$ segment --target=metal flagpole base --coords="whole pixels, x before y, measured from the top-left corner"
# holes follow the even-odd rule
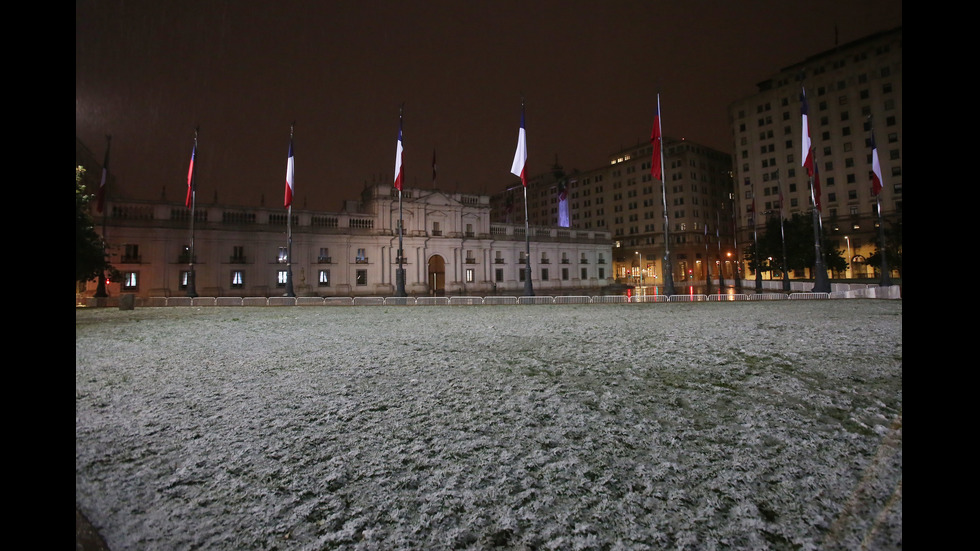
[[[534,296],[533,288],[531,280],[531,268],[529,264],[525,267],[525,275],[524,296]]]
[[[406,297],[407,295],[405,288],[405,272],[404,268],[396,268],[396,288],[395,297]]]
[[[296,297],[294,290],[293,283],[292,270],[290,265],[287,268],[285,294],[282,296],[287,297]]]
[[[195,272],[193,268],[191,268],[188,274],[188,280],[187,291],[186,296],[190,298],[194,298],[198,296],[196,291],[195,278]]]

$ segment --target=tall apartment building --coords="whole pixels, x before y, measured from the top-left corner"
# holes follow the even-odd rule
[[[528,183],[527,195],[529,224],[556,226],[560,209],[561,184],[566,185],[570,228],[575,229],[609,231],[613,237],[613,267],[617,281],[642,286],[662,285],[665,246],[664,219],[664,199],[661,182],[651,176],[652,145],[644,143],[623,150],[611,156],[608,164],[591,170],[566,173],[557,162],[551,172],[535,176]],[[735,249],[730,155],[686,140],[664,139],[664,156],[670,257],[674,284],[701,285],[708,274],[716,280],[721,269],[729,279],[737,273]],[[524,220],[523,190],[518,186],[492,197],[492,211],[495,220],[517,222]]]
[[[808,101],[808,122],[820,184],[821,221],[829,236],[821,246],[844,252],[851,265],[846,273],[831,275],[839,277],[874,277],[874,267],[863,261],[876,251],[874,241],[878,231],[878,198],[886,225],[902,216],[902,31],[901,26],[824,51],[785,68],[758,84],[758,92],[730,105],[735,157],[735,182],[740,244],[747,244],[754,231],[763,231],[767,218],[779,215],[780,190],[784,198],[784,217],[812,212],[808,174],[803,170],[801,96],[804,86]],[[879,198],[871,194],[872,130],[877,144],[884,186]]]

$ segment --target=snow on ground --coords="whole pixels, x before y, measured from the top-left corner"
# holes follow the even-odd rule
[[[901,549],[902,540],[902,301],[851,300],[585,305],[138,308],[76,310],[76,501],[114,550],[527,549]]]

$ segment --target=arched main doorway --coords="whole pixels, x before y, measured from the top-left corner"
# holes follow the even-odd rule
[[[428,282],[429,293],[434,296],[441,296],[445,294],[445,260],[439,255],[434,255],[429,258],[427,271],[428,277]]]

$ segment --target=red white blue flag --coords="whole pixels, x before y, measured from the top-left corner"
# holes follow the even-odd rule
[[[881,192],[883,185],[881,170],[874,132],[872,131],[871,136],[872,158],[872,171],[871,175],[872,183],[872,191],[873,195],[877,195]]]
[[[403,169],[403,150],[402,118],[400,114],[399,129],[396,148],[396,155],[394,171],[394,186],[397,190],[402,191],[404,178]]]
[[[802,158],[802,166],[806,168],[808,175],[813,176],[813,171],[814,163],[812,151],[812,146],[808,122],[808,103],[804,87],[801,94],[802,135],[802,148],[801,152]]]
[[[651,174],[654,179],[663,181],[662,150],[662,134],[660,112],[660,99],[658,93],[657,100],[657,104],[651,136],[651,142],[653,149],[651,168]]]
[[[291,135],[288,152],[286,173],[284,203],[284,207],[290,207],[293,199],[294,191],[294,153],[293,140]]]
[[[196,156],[197,140],[195,136],[195,141],[192,150],[187,179],[187,192],[185,201],[185,205],[187,208],[191,208],[194,191],[195,162]]]
[[[526,170],[527,152],[525,119],[524,107],[522,103],[521,122],[517,147],[512,165],[511,173],[521,178],[522,184],[526,189],[527,185]]]

